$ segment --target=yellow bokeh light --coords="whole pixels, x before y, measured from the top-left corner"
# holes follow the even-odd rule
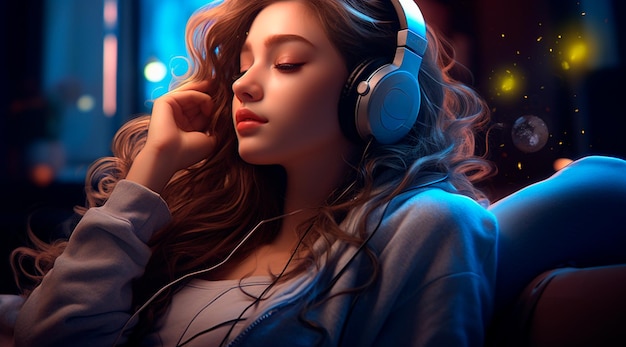
[[[556,37],[560,47],[557,54],[558,62],[562,70],[567,71],[572,74],[576,74],[596,64],[598,57],[598,43],[602,40],[594,36],[594,31],[585,30],[578,24],[573,23],[567,28],[563,28],[564,32]]]
[[[509,92],[513,90],[515,86],[515,79],[511,76],[504,78],[501,85],[501,90],[504,92]]]
[[[571,62],[583,62],[587,58],[588,52],[587,46],[584,42],[580,42],[575,44],[570,47],[569,53],[569,58]]]
[[[511,70],[507,69],[500,80],[500,89],[502,92],[509,93],[513,91],[515,89],[516,85],[516,80]]]
[[[493,83],[493,90],[496,96],[509,98],[518,96],[524,91],[524,75],[523,71],[520,71],[516,65],[512,67],[507,67],[500,70],[494,70]]]

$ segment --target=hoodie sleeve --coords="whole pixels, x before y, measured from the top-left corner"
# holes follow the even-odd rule
[[[18,316],[15,329],[15,346],[112,346],[121,330],[130,317],[132,297],[131,282],[142,275],[151,254],[146,242],[156,230],[164,226],[171,218],[166,204],[159,195],[133,182],[122,180],[118,184],[107,201],[103,206],[88,210],[74,230],[64,252],[56,259],[53,269],[48,272],[41,283],[31,294],[22,307]]]

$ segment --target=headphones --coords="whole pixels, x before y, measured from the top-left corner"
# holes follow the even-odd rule
[[[420,89],[418,81],[418,74],[427,44],[425,23],[421,12],[414,0],[391,0],[397,13],[400,26],[397,36],[397,48],[392,63],[385,62],[380,59],[367,60],[359,64],[350,75],[345,86],[339,103],[340,125],[345,135],[354,142],[366,141],[372,137],[381,144],[389,144],[397,142],[407,134],[416,122],[420,107]]]

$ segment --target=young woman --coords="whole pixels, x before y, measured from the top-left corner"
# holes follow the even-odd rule
[[[88,207],[68,241],[47,248],[34,257],[45,276],[30,290],[17,319],[14,336],[17,346],[110,346],[118,344],[160,346],[281,346],[411,346],[481,346],[493,306],[496,253],[496,224],[493,216],[478,201],[485,199],[472,183],[490,173],[490,164],[474,155],[474,131],[487,121],[487,108],[475,92],[448,75],[454,61],[434,34],[424,29],[419,11],[412,1],[358,0],[227,0],[200,10],[189,20],[187,38],[192,68],[169,93],[155,101],[151,117],[134,119],[119,131],[114,141],[114,156],[95,163],[87,180]],[[396,118],[382,120],[380,125],[355,120],[352,94],[367,95],[376,82],[359,83],[360,71],[390,65],[403,60],[401,79],[418,78],[414,86],[389,88],[380,109],[409,117],[409,122],[395,127]],[[397,44],[405,37],[419,52],[406,52]],[[408,101],[421,100],[421,106],[397,102],[412,91]],[[32,256],[35,252],[21,249],[16,255]],[[44,261],[58,253],[54,264]]]

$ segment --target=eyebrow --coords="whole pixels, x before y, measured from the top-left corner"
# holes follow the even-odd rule
[[[278,35],[273,35],[266,38],[264,44],[266,47],[270,47],[290,42],[301,42],[306,44],[311,47],[315,47],[314,44],[305,38],[299,35],[291,34],[276,34]],[[242,47],[242,51],[250,51],[250,45],[246,42]]]

